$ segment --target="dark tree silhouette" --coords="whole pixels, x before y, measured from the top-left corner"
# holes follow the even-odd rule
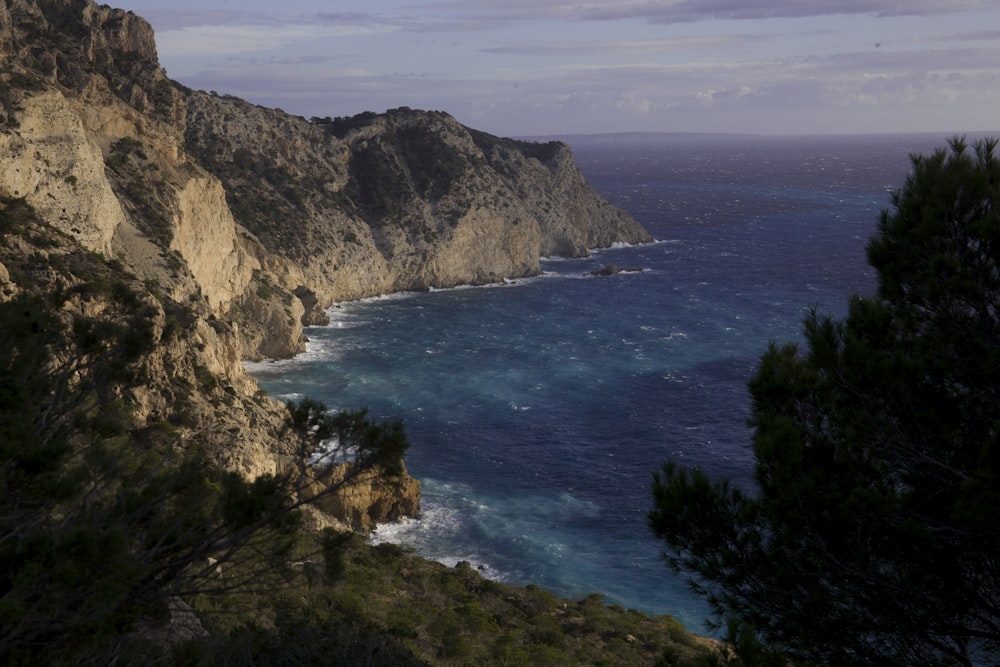
[[[972,150],[957,137],[947,149],[912,159],[913,171],[882,218],[867,253],[880,278],[877,297],[851,299],[847,316],[840,320],[810,315],[803,325],[807,349],[771,344],[752,382],[756,490],[740,490],[725,480],[710,481],[703,472],[667,463],[654,480],[655,506],[648,519],[654,532],[665,541],[669,566],[693,574],[692,582],[709,600],[720,621],[732,619],[744,639],[751,634],[774,656],[817,664],[995,664],[1000,658],[1000,275],[1000,168],[994,139],[976,143]]]

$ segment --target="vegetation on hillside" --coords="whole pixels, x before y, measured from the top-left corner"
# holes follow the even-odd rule
[[[11,30],[16,40],[26,46],[2,68],[16,73],[11,82],[17,87],[26,90],[39,89],[51,83],[50,78],[54,77],[60,85],[72,90],[83,90],[96,72],[105,77],[113,94],[157,119],[168,120],[174,115],[176,104],[176,88],[167,78],[154,58],[135,50],[117,50],[91,38],[94,27],[84,16],[85,0],[35,0],[36,9],[28,5],[25,14],[18,16]],[[110,14],[107,22],[96,27],[109,33],[122,32],[125,16]]]
[[[813,312],[805,321],[806,351],[793,344],[770,346],[751,382],[757,488],[751,492],[669,462],[655,478],[651,527],[666,542],[669,565],[694,575],[693,582],[748,649],[756,644],[755,661],[774,664],[982,665],[1000,662],[1000,372],[1000,164],[994,139],[969,146],[955,138],[948,149],[913,159],[913,169],[868,246],[868,259],[880,277],[876,297],[853,297],[844,319],[822,318]]]
[[[168,380],[155,369],[155,358],[171,345],[196,345],[185,338],[196,315],[133,278],[119,262],[88,253],[44,223],[22,199],[0,201],[0,262],[9,276],[0,303],[0,622],[0,663],[13,665],[116,664],[243,665],[419,665],[712,664],[712,645],[687,633],[676,621],[606,605],[598,595],[579,601],[561,600],[534,587],[520,588],[487,581],[465,563],[450,569],[391,545],[369,546],[361,535],[306,529],[298,507],[316,499],[302,469],[248,480],[223,469],[207,454],[225,434],[211,434],[211,413],[194,416],[196,405],[234,398],[203,365],[184,370],[177,359]],[[376,467],[391,476],[408,446],[400,424],[371,424],[363,411],[331,414],[320,404],[307,400],[288,406],[286,428],[299,457],[314,457],[322,443],[339,442],[359,471]],[[137,396],[151,389],[173,396],[180,406],[158,416],[142,416]]]
[[[528,157],[536,159],[543,163],[553,159],[560,151],[565,149],[566,145],[559,141],[536,142],[499,137],[479,130],[470,129],[469,131],[476,145],[486,154],[490,155],[499,148],[522,153]]]
[[[245,657],[252,655],[258,664],[427,665],[541,666],[588,665],[717,665],[712,642],[693,636],[670,616],[653,617],[607,604],[598,594],[576,601],[561,599],[536,587],[515,587],[487,580],[464,561],[453,567],[422,559],[395,545],[368,546],[362,536],[326,533],[327,559],[302,562],[298,576],[280,593],[243,598],[245,605],[256,610],[252,616],[210,616],[212,636],[191,642],[179,651],[205,665],[249,664]]]

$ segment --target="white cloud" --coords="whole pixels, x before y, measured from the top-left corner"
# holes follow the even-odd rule
[[[283,26],[279,27],[252,25],[223,25],[209,26],[201,25],[166,31],[157,35],[157,47],[161,57],[181,56],[186,57],[222,56],[235,55],[279,49],[303,40],[312,39],[322,34],[322,30],[309,26]]]
[[[620,111],[627,113],[641,115],[646,114],[653,110],[654,104],[650,99],[644,96],[629,93],[625,95],[616,103],[615,108]]]

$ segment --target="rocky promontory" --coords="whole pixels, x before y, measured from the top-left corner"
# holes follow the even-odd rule
[[[252,105],[235,97],[189,92],[186,150],[222,181],[235,219],[267,252],[259,261],[271,269],[273,283],[302,301],[308,322],[321,320],[321,310],[335,302],[393,292],[496,282],[503,279],[538,274],[540,256],[585,256],[589,250],[618,242],[639,243],[651,240],[647,233],[625,213],[604,201],[585,181],[565,144],[554,142],[542,144],[503,139],[467,128],[445,113],[416,111],[405,108],[348,118],[304,119]]]

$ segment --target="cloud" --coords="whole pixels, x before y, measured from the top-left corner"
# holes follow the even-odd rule
[[[332,56],[320,55],[304,55],[302,56],[287,56],[283,57],[271,56],[261,57],[257,56],[243,57],[231,57],[224,62],[230,66],[289,66],[312,65],[325,65],[335,60]]]
[[[160,9],[141,10],[141,16],[156,27],[158,40],[160,31],[166,32],[180,30],[193,27],[199,27],[233,25],[263,25],[275,23],[273,19],[267,15],[255,12],[237,11],[167,10]]]
[[[617,3],[612,7],[596,7],[592,9],[585,9],[582,18],[593,20],[640,18],[655,23],[674,23],[724,19],[729,20],[749,20],[816,17],[839,15],[873,15],[878,17],[901,16],[930,16],[984,8],[984,2],[977,0],[953,0],[947,3],[934,0],[805,0],[790,2],[776,2],[772,0],[684,0],[680,2],[638,2],[634,1]]]
[[[1000,61],[1000,47],[987,47],[975,48],[964,48],[909,50],[891,52],[883,50],[836,54],[823,57],[813,57],[805,59],[804,63],[812,67],[818,72],[838,72],[846,75],[875,71],[901,73],[917,72],[968,71],[978,70],[995,72]]]
[[[223,73],[226,91],[261,104],[279,106],[307,116],[346,115],[401,106],[447,110],[469,124],[485,124],[484,129],[517,134],[516,126],[534,123],[584,130],[589,122],[602,119],[605,128],[614,129],[609,118],[627,128],[655,129],[676,126],[678,115],[700,123],[711,123],[709,116],[733,119],[749,114],[798,115],[805,119],[831,113],[831,109],[873,112],[878,108],[894,109],[954,105],[971,110],[995,108],[1000,91],[1000,74],[982,63],[1000,62],[1000,52],[980,49],[953,49],[914,54],[878,52],[746,62],[693,61],[673,64],[585,65],[536,71],[529,77],[511,73],[511,79],[447,78],[424,73],[381,75],[365,71],[329,70],[305,74],[299,69],[244,67]],[[205,81],[218,88],[220,72],[206,74]],[[183,83],[198,88],[197,77]],[[775,125],[771,132],[786,129]]]
[[[682,129],[691,131],[816,132],[818,128],[864,128],[868,131],[902,131],[908,127],[952,131],[991,129],[980,118],[1000,102],[1000,79],[990,72],[968,74],[887,72],[836,77],[755,75],[754,67],[700,65],[680,67],[655,66],[578,71],[571,86],[559,75],[501,84],[472,79],[454,80],[431,77],[384,76],[363,72],[330,72],[319,80],[296,79],[291,71],[249,68],[238,75],[228,72],[226,90],[259,104],[287,109],[304,116],[342,116],[403,106],[427,109],[443,109],[465,123],[490,132],[512,136],[551,133]],[[928,128],[929,116],[936,113],[940,120],[935,128]],[[209,76],[205,81],[215,85],[220,80]],[[911,112],[915,107],[923,111],[920,117]]]
[[[313,39],[323,34],[323,30],[315,26],[301,25],[283,25],[277,26],[245,24],[241,25],[203,25],[186,27],[162,32],[157,34],[157,48],[162,57],[169,57],[173,54],[178,54],[188,57],[221,56],[265,51],[277,49],[305,40]]]
[[[951,0],[945,4],[937,0],[800,0],[780,2],[773,0],[620,0],[613,2],[581,2],[561,0],[454,0],[441,2],[425,2],[418,6],[436,10],[449,10],[482,12],[517,20],[553,19],[595,21],[635,19],[664,24],[687,23],[714,20],[748,20],[815,17],[838,15],[909,16],[933,16],[995,7],[996,3],[989,0]]]
[[[415,3],[381,13],[377,2],[355,11],[322,8],[314,13],[294,12],[291,2],[266,7],[269,14],[248,11],[251,2],[232,12],[165,10],[151,13],[161,55],[172,73],[189,87],[216,90],[303,115],[336,116],[403,106],[446,110],[468,124],[503,134],[538,133],[540,128],[582,132],[598,130],[801,131],[810,127],[858,126],[873,117],[889,130],[897,113],[900,129],[922,125],[959,130],[964,119],[981,118],[980,127],[993,123],[1000,96],[1000,29],[995,28],[1000,1],[941,0],[617,0],[410,0]],[[994,12],[929,18],[933,14],[987,9]],[[875,16],[924,15],[920,18],[877,21]]]
[[[981,30],[979,31],[972,31],[942,34],[933,36],[932,39],[936,41],[952,41],[959,42],[982,41],[1000,41],[1000,30]]]
[[[570,55],[607,56],[645,56],[664,53],[707,51],[742,47],[751,43],[769,39],[765,36],[753,35],[682,35],[673,37],[654,39],[587,40],[539,40],[514,42],[506,45],[481,49],[482,52],[511,55],[563,56]]]
[[[333,39],[344,37],[380,34],[416,29],[424,21],[417,17],[356,12],[323,12],[304,14],[282,14],[278,12],[173,10],[156,9],[143,12],[144,17],[155,26],[158,50],[161,56],[195,57],[235,55],[279,49],[306,40],[322,38]]]
[[[377,20],[368,15],[352,14],[318,14],[306,16],[276,18],[259,14],[214,12],[196,12],[180,14],[166,13],[167,18],[157,18],[157,45],[160,56],[211,57],[268,51],[319,38],[332,39],[350,36],[368,35],[397,31],[404,22],[397,20]]]

